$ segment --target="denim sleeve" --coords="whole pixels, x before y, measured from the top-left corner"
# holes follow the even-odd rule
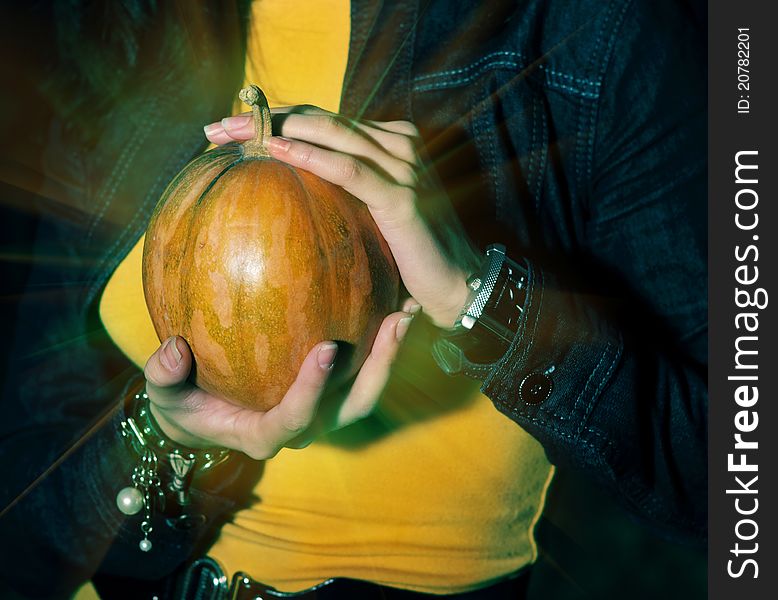
[[[135,459],[119,434],[119,424],[123,416],[121,402],[128,380],[140,374],[118,351],[100,324],[96,308],[83,305],[83,292],[91,258],[78,249],[77,242],[83,236],[78,221],[58,215],[41,219],[35,246],[34,265],[24,294],[19,303],[6,378],[3,384],[0,453],[2,461],[0,476],[0,537],[6,550],[0,563],[0,577],[26,597],[63,597],[98,571],[156,580],[182,562],[234,503],[223,491],[240,474],[242,461],[192,492],[191,512],[207,517],[206,525],[183,532],[169,525],[162,514],[153,519],[152,552],[145,554],[139,550],[141,514],[126,518],[115,505],[116,492],[130,484]]]
[[[579,256],[584,286],[543,265],[531,264],[526,305],[519,331],[507,354],[494,366],[482,388],[501,411],[541,441],[552,462],[584,471],[624,502],[633,512],[667,534],[704,538],[707,528],[707,282],[705,41],[678,10],[680,3],[637,1],[627,3],[621,22],[612,33],[602,67],[602,84],[589,164],[581,185],[588,190],[584,247]],[[533,382],[543,388],[540,398],[526,387]]]

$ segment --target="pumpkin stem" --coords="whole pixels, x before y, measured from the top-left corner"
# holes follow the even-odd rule
[[[255,131],[255,137],[243,143],[244,152],[244,156],[253,158],[262,157],[269,157],[270,155],[263,145],[263,138],[272,136],[272,130],[271,115],[266,97],[262,91],[258,86],[252,84],[240,91],[239,96],[240,100],[246,104],[252,107]]]

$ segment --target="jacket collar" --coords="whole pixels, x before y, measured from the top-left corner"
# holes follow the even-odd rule
[[[354,118],[366,118],[388,120],[411,118],[410,92],[411,88],[411,73],[418,11],[418,0],[395,0],[388,2],[381,0],[351,0],[351,33],[348,62],[344,82],[341,106],[341,112]]]

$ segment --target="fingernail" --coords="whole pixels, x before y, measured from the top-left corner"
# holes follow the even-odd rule
[[[204,132],[207,136],[217,132],[223,128],[220,122],[215,122],[217,123],[212,123],[204,126]]]
[[[237,116],[227,117],[221,120],[221,124],[224,129],[229,130],[236,130],[244,127],[250,124],[253,118],[252,115],[235,115]]]
[[[396,337],[397,341],[402,341],[405,336],[414,317],[412,314],[399,320],[396,326]]]
[[[270,149],[275,150],[281,152],[287,152],[291,145],[291,141],[283,137],[279,136],[274,136],[265,139],[265,143]]]
[[[182,357],[182,355],[177,346],[175,335],[167,339],[164,344],[161,354],[161,361],[166,368],[170,371],[175,371],[180,364]]]
[[[337,344],[331,342],[322,345],[319,350],[317,356],[318,363],[321,368],[325,370],[329,370],[333,367],[338,348]]]
[[[420,311],[422,307],[420,304],[416,303],[409,306],[406,311],[407,312],[413,315],[414,315]]]

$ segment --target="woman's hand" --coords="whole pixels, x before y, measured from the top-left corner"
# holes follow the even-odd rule
[[[404,121],[380,122],[353,122],[315,107],[299,106],[274,109],[274,129],[285,137],[272,136],[264,144],[273,158],[309,171],[343,188],[366,204],[391,250],[406,288],[436,325],[447,328],[453,325],[468,297],[467,278],[478,264],[478,258],[440,187],[430,183],[433,179],[423,166],[417,151],[418,131],[412,123]],[[228,118],[205,127],[206,136],[214,144],[248,140],[254,136],[254,127],[250,113]]]
[[[300,368],[297,378],[279,404],[266,412],[241,407],[208,393],[191,383],[188,379],[192,366],[192,353],[183,338],[171,337],[150,357],[145,367],[146,390],[150,400],[150,410],[163,432],[177,443],[194,448],[223,447],[241,451],[257,460],[271,459],[283,446],[304,447],[318,434],[345,426],[368,415],[374,408],[388,379],[391,365],[412,318],[412,312],[395,312],[384,319],[369,354],[349,391],[337,398],[329,411],[318,411],[335,358],[338,346],[332,342],[320,342],[310,351]],[[406,304],[406,310],[413,311],[412,300]]]

